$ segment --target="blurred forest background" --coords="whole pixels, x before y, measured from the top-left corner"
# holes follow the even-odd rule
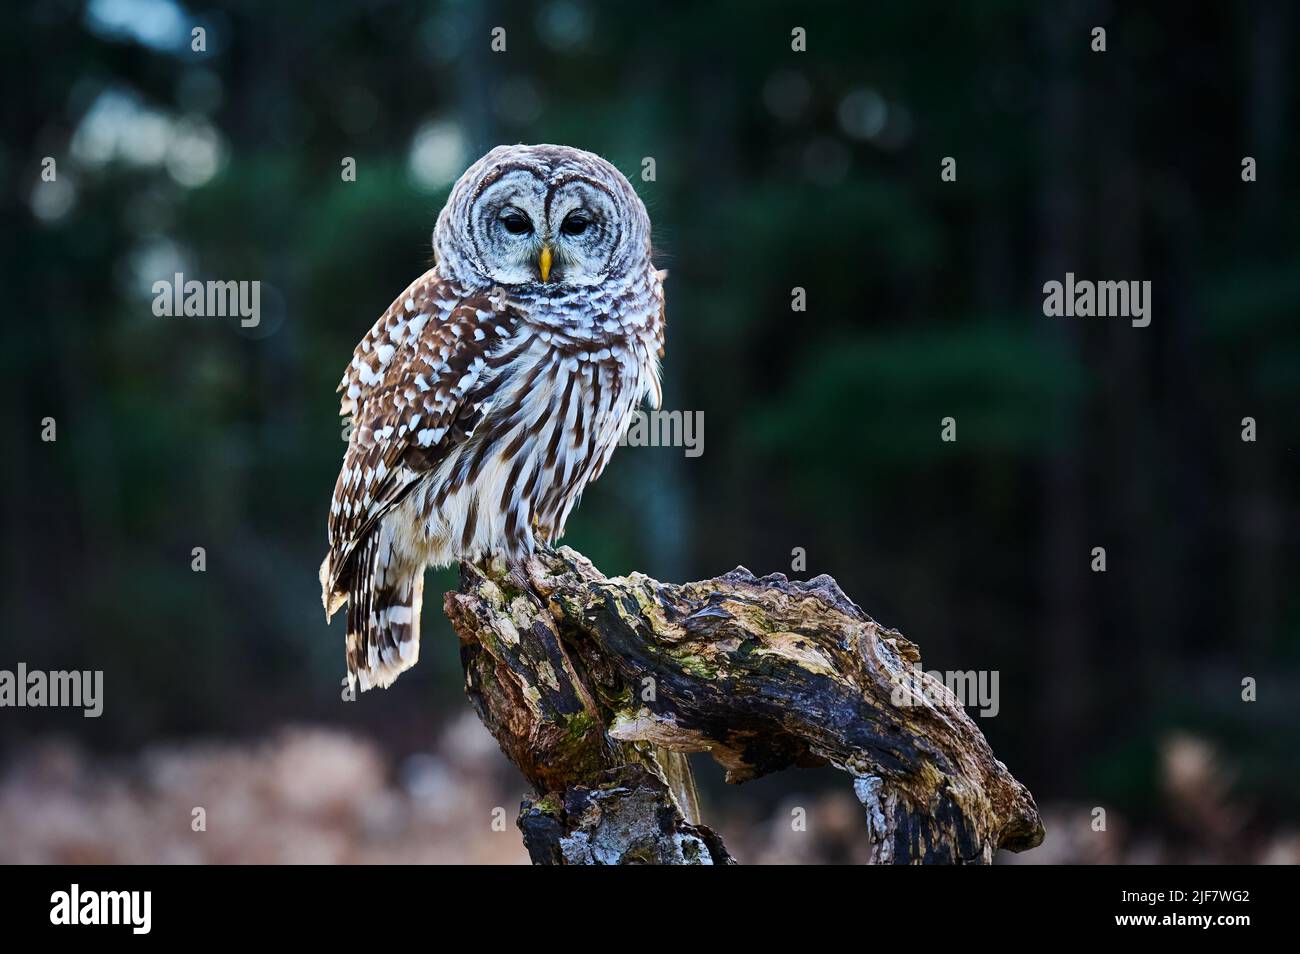
[[[455,639],[440,609],[454,570],[428,580],[421,664],[390,689],[342,703],[343,626],[324,624],[317,581],[329,497],[344,449],[334,388],[356,342],[400,290],[430,264],[429,233],[452,180],[497,142],[561,142],[602,153],[631,178],[652,212],[659,261],[669,269],[665,407],[704,413],[704,453],[628,446],[587,494],[565,538],[609,574],[639,570],[666,581],[709,577],[734,567],[789,572],[795,548],[875,617],[920,643],[927,669],[999,671],[1000,712],[978,722],[998,754],[1046,807],[1048,843],[1018,861],[1300,860],[1300,545],[1296,448],[1300,435],[1300,127],[1296,60],[1300,11],[1282,0],[1224,4],[970,2],[894,4],[496,2],[45,0],[11,9],[0,37],[4,423],[1,669],[104,669],[106,708],[98,720],[74,710],[0,710],[0,860],[521,860],[517,831],[490,832],[492,806],[513,818],[524,784],[467,711]],[[841,779],[805,771],[731,788],[702,760],[705,812],[744,861],[851,861],[861,856],[862,820]],[[1152,281],[1153,323],[1043,317],[1042,284],[1070,270],[1080,278]],[[180,271],[188,278],[262,281],[262,323],[153,316],[151,283]],[[208,806],[210,833],[190,833],[190,805]],[[789,832],[790,805],[809,808],[809,834]],[[1108,832],[1090,832],[1092,806],[1108,808]],[[957,182],[940,181],[941,157],[957,158]],[[791,51],[792,27],[807,28],[808,52]],[[1242,703],[1242,678],[1258,679],[1258,702]],[[1090,571],[1094,546],[1107,548],[1108,572]],[[1107,52],[1090,50],[1092,27],[1107,28]],[[792,287],[807,289],[807,312],[791,312]],[[1258,182],[1242,182],[1242,157],[1258,161]],[[957,442],[939,440],[945,416],[958,420]],[[506,28],[507,52],[489,50],[494,26]],[[44,417],[57,419],[57,443],[40,440]],[[206,548],[207,572],[191,572],[193,547]],[[1240,438],[1245,416],[1257,420],[1257,442]],[[206,30],[206,52],[191,50],[192,27]],[[641,181],[642,158],[656,159],[656,181]]]

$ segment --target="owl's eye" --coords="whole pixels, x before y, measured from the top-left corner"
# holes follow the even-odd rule
[[[529,233],[533,230],[530,220],[522,213],[515,209],[507,209],[501,214],[500,219],[504,227],[509,233],[517,235]]]
[[[563,234],[576,236],[581,234],[586,231],[591,224],[592,220],[586,213],[579,211],[573,211],[564,220],[561,226],[560,230]]]

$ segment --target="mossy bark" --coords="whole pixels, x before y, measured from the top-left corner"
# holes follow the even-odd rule
[[[663,584],[641,574],[606,579],[580,553],[544,550],[520,566],[463,566],[460,590],[446,595],[445,608],[461,640],[467,691],[479,715],[541,797],[526,802],[519,822],[534,861],[562,863],[728,863],[730,859],[716,834],[696,823],[686,790],[693,787],[682,752],[707,752],[726,769],[727,780],[738,783],[792,766],[831,765],[848,773],[866,816],[864,830],[877,863],[988,863],[997,847],[1021,850],[1040,844],[1044,833],[1032,796],[994,756],[986,740],[949,690],[919,670],[920,650],[897,632],[880,626],[844,595],[829,576],[798,583],[778,574],[758,579],[742,567],[706,582]],[[642,826],[626,823],[639,812]]]

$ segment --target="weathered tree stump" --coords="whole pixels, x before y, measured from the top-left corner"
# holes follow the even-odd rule
[[[831,765],[848,773],[864,811],[874,863],[989,863],[997,847],[1020,851],[1041,843],[1043,828],[1032,796],[994,756],[985,738],[949,689],[919,670],[920,650],[898,633],[880,626],[854,604],[828,575],[798,583],[779,573],[758,579],[742,567],[706,582],[662,584],[641,574],[609,579],[575,550],[543,550],[522,565],[462,566],[460,589],[445,596],[445,609],[461,641],[467,693],[486,726],[539,795],[524,802],[519,822],[530,855],[536,863],[732,863],[718,835],[698,823],[686,752],[709,752],[735,784],[792,766]]]

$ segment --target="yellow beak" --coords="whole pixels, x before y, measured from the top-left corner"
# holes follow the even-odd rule
[[[548,282],[552,264],[552,250],[549,244],[544,244],[539,254],[538,263],[540,277],[543,282]]]

